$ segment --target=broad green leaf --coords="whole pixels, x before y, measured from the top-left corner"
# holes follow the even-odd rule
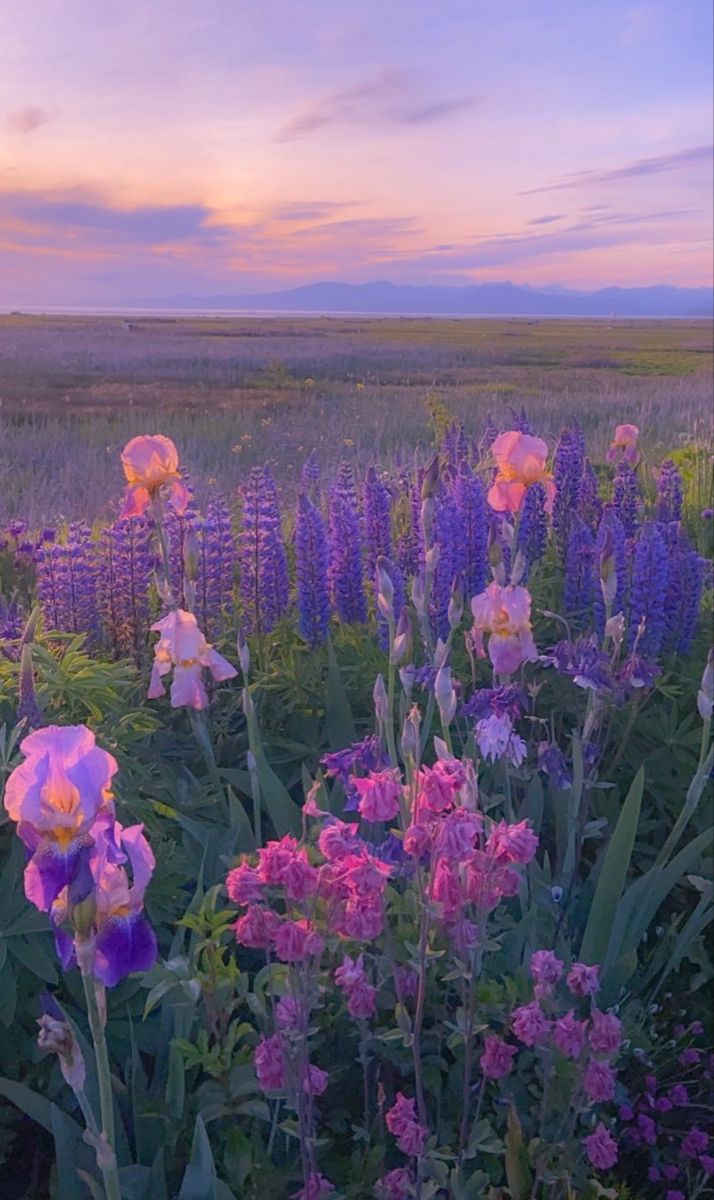
[[[588,964],[601,964],[605,962],[617,911],[629,867],[638,825],[644,784],[644,769],[640,768],[630,788],[605,856],[600,873],[580,950],[580,958]]]

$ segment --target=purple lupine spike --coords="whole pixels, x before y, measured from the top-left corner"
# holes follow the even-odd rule
[[[454,420],[446,430],[442,441],[443,467],[443,472],[445,476],[452,479],[456,476],[462,462],[468,459],[468,447],[463,422]]]
[[[532,435],[534,431],[532,425],[525,408],[522,405],[519,413],[511,407],[512,418],[511,427],[527,435]]]
[[[681,475],[672,459],[666,459],[662,464],[658,480],[657,489],[656,518],[660,523],[668,524],[681,521],[683,506],[683,483]]]
[[[273,624],[284,617],[288,610],[290,598],[290,586],[287,555],[282,535],[282,523],[277,486],[270,469],[267,465],[264,469],[266,518],[269,523],[270,534],[269,543],[270,588],[272,621]]]
[[[463,461],[453,487],[453,500],[460,519],[460,526],[463,536],[462,572],[464,581],[465,596],[469,599],[483,591],[486,584],[487,572],[488,523],[485,488],[481,478]]]
[[[7,659],[18,662],[20,654],[19,642],[22,636],[27,616],[18,600],[14,598],[5,599],[0,595],[0,652]],[[11,646],[10,642],[19,644]]]
[[[189,531],[195,532],[199,517],[192,484],[186,472],[181,470],[181,481],[188,494],[187,507],[180,516],[169,504],[164,515],[164,522],[169,548],[169,583],[175,600],[178,606],[183,608],[187,607],[184,589],[184,569],[186,538]]]
[[[659,528],[669,547],[669,564],[668,585],[664,603],[664,632],[662,642],[662,652],[688,654],[698,626],[701,600],[705,582],[707,562],[693,549],[686,533],[681,526],[671,524]]]
[[[579,516],[592,531],[596,530],[602,516],[602,503],[599,498],[599,487],[596,473],[589,459],[585,457],[582,475],[578,487],[577,511]]]
[[[638,654],[653,661],[658,655],[665,632],[665,606],[668,576],[668,556],[666,544],[656,524],[652,522],[644,526],[637,541],[635,549],[632,578],[630,614],[628,630],[628,647],[632,648],[637,637],[641,621],[645,622],[644,632],[638,642]]]
[[[331,489],[329,501],[329,564],[328,575],[330,599],[333,609],[344,623],[362,623],[366,620],[367,612],[363,573],[361,535],[359,517],[356,507],[353,503],[350,490],[342,491],[338,486]]]
[[[268,468],[254,467],[240,491],[242,501],[241,528],[238,540],[238,559],[240,570],[240,594],[243,629],[248,633],[268,633],[287,610],[289,599],[289,588],[286,553],[282,538],[276,485]]]
[[[634,538],[638,525],[638,484],[636,472],[623,459],[619,464],[616,471],[613,488],[613,506],[622,524],[626,538]]]
[[[431,619],[437,634],[442,640],[446,640],[449,630],[448,613],[454,579],[457,574],[463,571],[464,549],[464,537],[460,515],[450,493],[443,491],[435,500],[433,529],[434,533],[434,544],[438,544],[439,553],[433,581],[431,600]]]
[[[522,582],[526,582],[534,565],[542,558],[546,551],[548,532],[548,520],[545,506],[547,498],[544,486],[537,482],[527,489],[519,525],[517,546],[526,562]]]
[[[105,638],[116,655],[131,655],[139,664],[144,656],[150,623],[150,589],[154,564],[151,546],[151,532],[149,522],[143,517],[136,517],[129,520],[121,519],[114,522],[103,531],[99,544],[97,585],[98,603]]]
[[[199,544],[199,567],[196,588],[196,610],[200,628],[212,642],[223,632],[227,616],[232,609],[236,554],[229,509],[224,496],[217,496],[209,502],[206,515],[198,524]]]
[[[554,453],[553,466],[554,481],[557,489],[553,507],[553,530],[562,561],[564,560],[567,548],[569,531],[578,502],[580,482],[583,474],[584,458],[582,451],[582,432],[576,427],[562,430]]]
[[[593,560],[593,593],[596,633],[601,640],[604,635],[606,615],[605,602],[603,597],[600,578],[601,556],[608,545],[613,557],[617,584],[611,611],[611,615],[626,611],[627,599],[627,556],[623,526],[612,506],[607,506],[604,510],[595,540]]]
[[[315,503],[319,503],[321,492],[321,473],[317,458],[315,449],[313,448],[306,459],[301,472],[301,490]]]
[[[594,538],[592,532],[580,517],[576,517],[571,524],[569,535],[564,575],[564,611],[569,620],[581,628],[586,625],[591,614],[593,601],[594,571]]]
[[[98,622],[96,560],[96,549],[91,540],[91,533],[86,523],[74,523],[69,526],[65,543],[42,546],[37,555],[37,588],[46,626],[59,632],[84,633],[91,639],[96,635]]]
[[[396,535],[395,557],[405,578],[412,578],[419,568],[420,548],[419,550],[420,535],[419,526],[414,525],[414,506],[412,500],[412,483],[407,473],[403,471],[397,480],[397,495],[394,514]]]
[[[379,477],[374,467],[368,467],[363,490],[364,537],[368,578],[372,579],[375,573],[377,559],[381,556],[391,559],[393,555],[392,520],[391,511],[391,495],[387,486]]]
[[[402,609],[407,603],[406,583],[402,572],[397,562],[384,556],[385,561],[382,565],[390,579],[394,590],[392,605],[396,621]],[[389,637],[388,622],[377,607],[378,641],[381,649],[386,652],[389,650]],[[379,587],[379,581],[376,566],[373,578],[375,603]]]
[[[317,648],[325,639],[329,625],[328,562],[327,532],[324,519],[319,511],[303,493],[298,498],[295,538],[298,619],[300,632],[309,645]]]

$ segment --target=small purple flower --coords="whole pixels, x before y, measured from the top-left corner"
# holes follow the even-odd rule
[[[327,578],[328,562],[327,535],[324,521],[319,511],[304,494],[298,497],[298,509],[295,533],[297,596],[300,632],[310,646],[316,647],[326,639],[329,622],[329,602]]]
[[[683,483],[682,478],[674,463],[671,459],[666,459],[662,464],[657,484],[656,520],[666,524],[680,521],[682,517],[683,503]]]

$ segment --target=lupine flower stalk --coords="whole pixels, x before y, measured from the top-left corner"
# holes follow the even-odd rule
[[[241,491],[242,501],[241,528],[238,540],[238,556],[240,575],[240,592],[243,627],[247,633],[264,633],[270,631],[287,610],[289,594],[286,551],[281,536],[280,519],[275,483],[268,468],[254,467]]]
[[[580,628],[584,626],[591,614],[594,592],[594,538],[588,525],[577,515],[570,527],[564,571],[564,584],[563,603],[566,616],[577,623]]]
[[[628,644],[631,649],[639,635],[638,652],[647,658],[655,659],[660,650],[665,631],[665,604],[667,592],[669,565],[667,547],[660,531],[653,521],[643,527],[636,545],[634,558],[628,638]],[[646,623],[641,637],[638,633],[642,620]]]
[[[116,655],[129,654],[139,663],[144,655],[148,633],[150,610],[150,587],[154,563],[150,542],[150,526],[144,517],[139,516],[129,521],[120,519],[105,528],[100,539],[97,586],[98,601],[104,636]]]
[[[637,473],[627,462],[623,460],[618,466],[616,471],[613,489],[613,507],[621,522],[626,538],[634,538],[638,525],[638,511],[639,503]]]
[[[611,564],[614,584],[610,607],[610,616],[625,611],[627,598],[627,561],[624,530],[617,514],[612,507],[608,506],[603,513],[595,542],[593,560],[593,584],[595,623],[597,633],[600,640],[605,635],[606,603],[602,593],[601,576],[603,565],[603,556],[607,556]]]
[[[328,630],[330,610],[328,587],[328,557],[327,534],[324,520],[318,509],[304,494],[299,494],[298,501],[295,538],[298,621],[300,632],[310,646],[316,647],[324,642]]]
[[[47,544],[38,551],[37,572],[37,588],[46,628],[62,632],[95,634],[97,627],[97,597],[96,548],[92,542],[89,527],[83,523],[76,523],[69,526],[66,540],[60,544]]]
[[[199,549],[199,565],[196,592],[196,606],[200,624],[206,635],[215,637],[223,630],[227,616],[232,608],[235,562],[235,546],[228,505],[223,497],[216,497],[209,503],[205,517],[198,522]]]
[[[663,524],[669,524],[681,521],[683,508],[683,483],[682,478],[674,462],[670,459],[666,459],[662,464],[657,483],[656,519]]]
[[[331,604],[341,621],[348,623],[364,623],[367,615],[363,573],[362,538],[353,475],[348,463],[343,461],[334,484],[330,490],[329,505],[329,557],[328,578]]]
[[[524,502],[518,529],[517,547],[523,556],[526,567],[521,582],[526,582],[532,568],[543,556],[546,550],[548,531],[548,521],[545,507],[546,501],[546,493],[542,484],[535,484],[528,489]]]
[[[485,489],[481,478],[463,461],[453,485],[452,495],[455,508],[458,515],[462,544],[460,563],[466,597],[470,599],[484,589],[487,573],[488,522]]]
[[[553,468],[556,490],[556,495],[553,507],[553,529],[562,560],[567,550],[569,530],[577,507],[584,464],[581,432],[577,427],[563,430],[561,434],[554,453]]]

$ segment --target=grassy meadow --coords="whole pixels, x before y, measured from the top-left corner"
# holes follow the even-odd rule
[[[233,490],[253,465],[270,462],[284,490],[290,492],[306,456],[313,447],[325,468],[344,456],[356,463],[410,458],[416,446],[432,443],[434,423],[445,410],[464,421],[468,433],[482,429],[487,418],[524,405],[543,436],[552,443],[564,424],[576,419],[584,430],[591,453],[600,458],[616,423],[633,419],[641,426],[643,447],[654,456],[694,443],[707,446],[711,435],[712,377],[712,325],[706,321],[567,321],[514,319],[163,317],[33,316],[17,314],[0,317],[0,518],[24,517],[32,526],[60,515],[69,519],[103,517],[119,488],[118,451],[136,432],[161,430],[182,447],[183,458],[199,488]]]

